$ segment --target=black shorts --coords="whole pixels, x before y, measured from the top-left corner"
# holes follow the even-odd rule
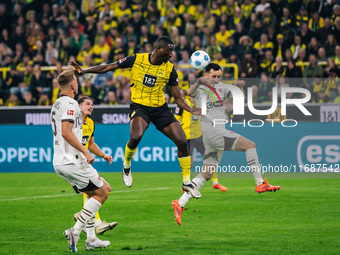
[[[190,155],[194,154],[193,153],[194,148],[196,148],[197,151],[202,155],[204,155],[205,151],[205,149],[203,141],[203,136],[201,136],[199,137],[194,139],[190,139],[188,140],[188,144],[190,151]]]
[[[166,103],[163,105],[159,107],[150,107],[142,105],[136,103],[132,103],[130,106],[130,120],[134,119],[133,118],[138,116],[143,118],[148,124],[151,122],[154,124],[159,131],[162,131],[164,127],[165,127],[174,122],[178,122],[172,113],[170,109]]]

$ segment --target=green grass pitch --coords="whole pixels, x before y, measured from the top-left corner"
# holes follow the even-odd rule
[[[99,237],[103,240],[108,240],[112,243],[109,248],[92,251],[84,251],[85,234],[81,234],[81,238],[77,246],[79,254],[229,254],[340,254],[340,179],[338,174],[278,174],[267,175],[270,182],[276,185],[281,185],[281,191],[259,194],[254,191],[254,181],[249,174],[230,174],[220,175],[220,182],[228,187],[228,191],[223,193],[212,189],[209,181],[202,190],[203,197],[199,200],[192,200],[187,204],[187,208],[183,213],[181,227],[176,224],[170,203],[181,195],[181,173],[133,173],[134,185],[129,189],[124,186],[120,173],[102,173],[103,177],[110,182],[113,191],[100,211],[101,218],[110,221],[117,221],[119,226]],[[75,224],[71,216],[82,208],[81,195],[75,195],[71,186],[54,173],[20,174],[0,174],[0,254],[70,254],[62,232]]]

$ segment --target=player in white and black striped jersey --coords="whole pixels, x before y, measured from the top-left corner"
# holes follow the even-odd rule
[[[87,238],[85,245],[87,250],[106,247],[111,243],[108,241],[101,241],[96,236],[94,226],[96,213],[107,199],[108,194],[98,173],[91,165],[94,161],[94,157],[90,153],[81,143],[82,137],[82,114],[77,102],[73,99],[78,92],[78,83],[73,70],[65,70],[57,78],[60,88],[60,98],[56,100],[51,110],[51,116],[53,136],[54,153],[53,158],[53,165],[56,173],[72,185],[75,190],[84,192],[88,195],[88,199],[83,208],[77,221],[73,227],[65,231],[64,234],[68,242],[69,247],[72,252],[78,252],[76,247],[81,230],[86,226]]]

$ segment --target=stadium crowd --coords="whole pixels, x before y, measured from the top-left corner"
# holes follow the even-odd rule
[[[161,0],[151,1],[133,0],[127,1],[109,0],[0,0],[0,67],[11,69],[0,73],[0,105],[8,106],[27,105],[51,105],[58,98],[59,88],[56,78],[71,58],[83,66],[89,66],[113,62],[137,52],[151,52],[155,41],[159,36],[166,35],[170,36],[176,45],[171,61],[177,68],[181,88],[185,88],[196,80],[200,73],[189,67],[191,53],[202,48],[208,53],[213,61],[223,66],[227,63],[236,63],[239,71],[238,76],[242,78],[258,78],[252,87],[255,102],[265,102],[271,100],[272,87],[295,86],[305,87],[311,91],[313,102],[340,102],[339,68],[340,64],[340,0],[240,0]],[[113,105],[130,103],[129,79],[131,74],[127,68],[116,72],[79,77],[80,85],[79,94],[94,98],[96,104]],[[234,68],[224,67],[224,79],[234,79]],[[171,94],[167,100],[171,101]],[[46,70],[48,66],[54,67]]]

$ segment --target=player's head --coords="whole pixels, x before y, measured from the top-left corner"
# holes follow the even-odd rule
[[[93,99],[91,97],[85,96],[78,99],[78,103],[80,108],[83,115],[90,116],[92,114],[93,110]]]
[[[212,78],[214,82],[214,83],[218,83],[221,80],[222,76],[222,69],[219,64],[214,63],[210,63],[206,66],[205,70],[204,77],[208,78]]]
[[[173,51],[175,46],[174,47],[174,43],[169,37],[165,36],[162,36],[158,38],[155,44],[155,51],[157,58],[158,59],[163,62],[165,62],[169,60],[172,56]]]
[[[57,78],[58,83],[62,91],[73,91],[73,94],[76,95],[78,94],[78,83],[73,70],[68,69],[59,74],[59,75]]]

